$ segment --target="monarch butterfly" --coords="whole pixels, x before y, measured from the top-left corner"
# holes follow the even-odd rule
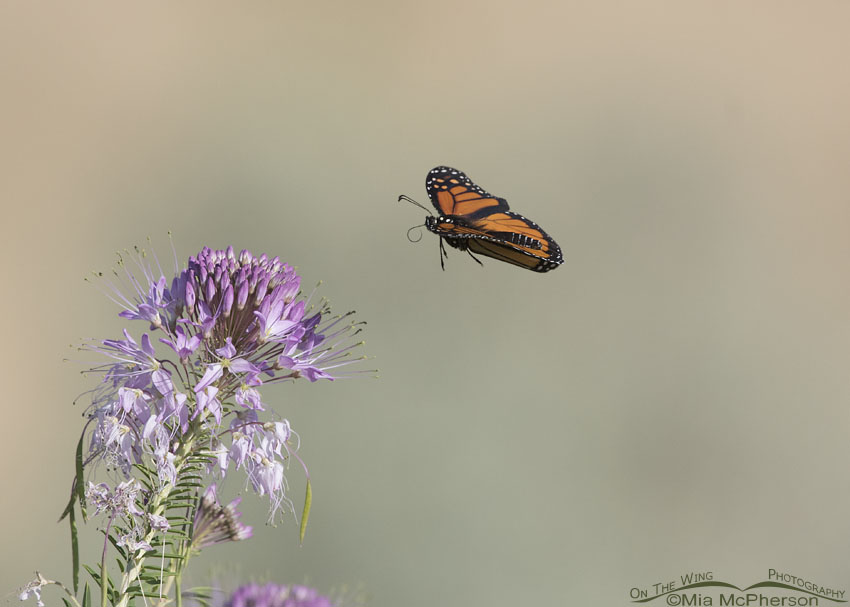
[[[521,215],[510,211],[507,200],[493,196],[474,183],[462,172],[446,166],[438,166],[429,172],[426,179],[426,190],[439,215],[432,215],[425,218],[425,227],[440,237],[441,266],[444,270],[444,260],[447,256],[443,241],[455,248],[469,253],[477,263],[482,264],[472,253],[476,253],[538,272],[546,272],[558,267],[563,261],[561,249],[537,224]],[[429,210],[403,194],[399,199],[411,202],[424,209]]]

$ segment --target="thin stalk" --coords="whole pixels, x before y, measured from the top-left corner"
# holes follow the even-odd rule
[[[176,599],[178,607],[182,601],[182,594],[181,585],[182,573],[186,563],[191,556],[191,552],[188,548],[188,545],[182,545],[180,551],[182,558],[178,559],[169,566],[169,571],[177,574],[169,577],[162,586],[162,593],[161,604],[166,604],[168,601],[167,597],[171,589],[172,584],[176,584]]]
[[[101,607],[107,607],[107,571],[106,566],[107,550],[109,542],[109,535],[112,523],[113,523],[117,512],[113,512],[107,524],[104,540],[104,545],[102,553],[101,568],[101,578],[100,582],[101,596]]]
[[[77,607],[81,607],[74,594],[63,584],[61,582],[44,578],[40,572],[36,572],[37,580],[39,581],[41,586],[51,585],[55,585],[60,587],[64,592],[68,598],[67,600]]]
[[[177,574],[173,576],[169,576],[162,588],[164,597],[168,597],[172,584],[176,584],[176,598],[178,606],[182,603],[182,588],[181,584],[182,574],[185,566],[192,554],[191,544],[191,540],[180,540],[179,547],[175,546],[175,552],[179,552],[182,558],[173,560],[169,568]],[[193,521],[197,505],[193,508],[187,506],[185,516],[186,520]],[[191,523],[188,533],[190,538],[192,535],[192,529],[195,523]]]
[[[135,563],[125,571],[121,581],[119,596],[122,597],[115,607],[127,607],[130,597],[127,591],[131,584],[140,574],[146,557],[142,554],[132,557]],[[186,440],[181,446],[175,458],[175,465],[176,477],[179,478],[187,458],[191,454],[194,443],[197,437],[196,433],[200,426],[200,420],[196,420],[195,427],[189,432]],[[159,515],[164,511],[169,496],[175,485],[168,482],[162,489],[153,496],[147,511]],[[146,542],[151,542],[156,532],[153,528],[142,540]]]

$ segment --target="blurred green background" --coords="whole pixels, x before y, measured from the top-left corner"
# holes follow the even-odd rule
[[[66,500],[85,400],[71,402],[97,380],[78,373],[95,360],[68,347],[83,338],[119,336],[118,309],[83,279],[92,270],[108,270],[116,250],[153,239],[159,256],[170,260],[169,229],[181,261],[205,245],[270,253],[295,265],[341,312],[353,308],[368,324],[365,348],[381,378],[279,386],[263,394],[299,431],[314,484],[314,508],[303,548],[293,521],[265,528],[265,502],[247,495],[245,517],[259,531],[251,541],[213,548],[191,568],[190,582],[205,582],[214,563],[239,562],[241,574],[320,587],[360,586],[374,606],[627,604],[629,590],[701,570],[741,586],[763,580],[771,567],[850,591],[850,381],[850,69],[850,5],[843,2],[520,2],[472,0],[421,2],[2,3],[0,15],[4,296],[2,475],[0,586],[9,601],[35,570],[69,581],[68,526],[55,524]],[[402,192],[426,203],[425,174],[436,164],[455,166],[546,228],[564,249],[565,265],[543,276],[489,260],[483,268],[453,249],[442,272],[433,234],[411,245],[405,231],[423,220],[422,210],[395,201]],[[303,497],[303,477],[294,467],[289,474],[296,503]],[[235,474],[226,489],[242,489]]]

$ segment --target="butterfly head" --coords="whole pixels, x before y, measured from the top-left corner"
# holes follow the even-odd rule
[[[425,216],[425,227],[430,231],[434,232],[438,221],[438,217],[433,215]]]

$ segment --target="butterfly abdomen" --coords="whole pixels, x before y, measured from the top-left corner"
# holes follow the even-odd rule
[[[542,244],[540,240],[535,239],[523,234],[509,233],[505,235],[507,241],[522,247],[533,249],[542,249]]]

